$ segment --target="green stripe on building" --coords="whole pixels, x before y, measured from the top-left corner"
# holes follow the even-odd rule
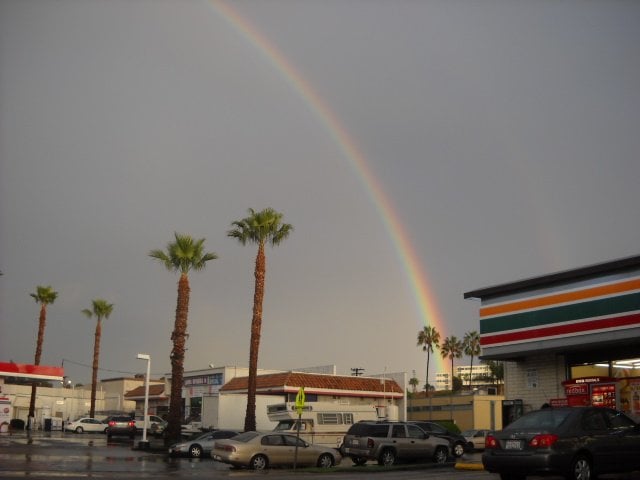
[[[480,320],[480,334],[493,334],[516,329],[541,327],[573,321],[590,319],[596,317],[620,314],[640,310],[640,293],[625,295],[550,308],[545,308],[528,312],[506,315]]]

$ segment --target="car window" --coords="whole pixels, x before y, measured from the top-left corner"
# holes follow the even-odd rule
[[[623,413],[612,410],[604,410],[604,414],[612,428],[618,430],[623,430],[632,429],[636,427],[635,422],[625,415]]]
[[[257,432],[244,432],[234,437],[233,440],[244,443],[248,442],[259,435]]]
[[[291,435],[284,435],[284,437],[286,445],[290,446],[294,446],[297,444],[299,448],[300,447],[305,447],[306,443],[302,440]]]
[[[393,425],[392,432],[392,437],[395,438],[406,438],[406,433],[404,425]]]
[[[601,411],[597,410],[585,412],[582,421],[582,425],[585,430],[592,431],[598,431],[607,429],[607,425],[604,417]]]
[[[284,445],[284,443],[283,439],[281,435],[267,435],[262,438],[261,443],[264,445],[274,446],[275,445]]]
[[[409,438],[422,439],[425,437],[425,432],[418,427],[414,425],[407,425],[408,434]]]
[[[571,410],[563,410],[545,409],[529,413],[517,419],[508,425],[502,430],[509,431],[520,429],[541,428],[549,429],[558,427],[568,418],[571,413]]]

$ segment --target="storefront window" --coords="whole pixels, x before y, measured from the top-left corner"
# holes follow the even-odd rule
[[[605,376],[617,378],[640,377],[640,358],[631,359],[595,361],[581,364],[570,365],[570,372],[571,378],[579,378],[591,376]]]

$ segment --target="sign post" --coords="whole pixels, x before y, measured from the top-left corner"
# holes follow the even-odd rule
[[[300,434],[301,422],[301,417],[305,403],[305,398],[304,387],[300,387],[300,388],[297,394],[295,404],[298,415],[297,429],[295,450],[294,459],[294,470],[296,470],[297,464],[298,450],[298,446]]]

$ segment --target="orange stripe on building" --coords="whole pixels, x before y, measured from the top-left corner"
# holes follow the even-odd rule
[[[524,300],[493,306],[484,307],[480,308],[480,318],[484,317],[502,314],[513,313],[519,311],[551,306],[557,304],[573,302],[603,296],[622,293],[640,289],[640,278],[626,281],[584,289],[577,291],[561,293],[551,295],[532,299]]]

